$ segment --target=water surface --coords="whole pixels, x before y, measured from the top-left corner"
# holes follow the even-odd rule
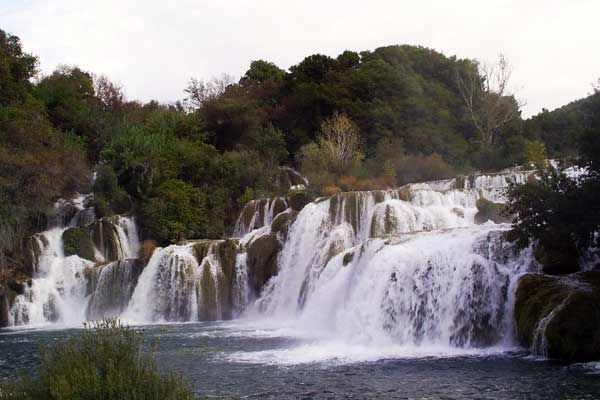
[[[161,366],[179,372],[190,382],[201,397],[216,398],[266,398],[319,399],[366,398],[433,399],[600,399],[600,364],[568,365],[531,358],[525,352],[514,349],[465,350],[420,347],[414,348],[347,343],[301,337],[283,328],[267,328],[242,321],[156,325],[141,326],[148,339],[158,338],[157,358]],[[80,334],[80,329],[65,328],[61,329],[5,330],[0,333],[0,377],[10,377],[31,372],[39,363],[38,345],[50,345],[58,340]]]

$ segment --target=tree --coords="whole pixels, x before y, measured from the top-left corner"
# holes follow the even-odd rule
[[[142,211],[144,218],[144,225],[151,237],[163,243],[175,243],[188,238],[203,237],[206,229],[206,207],[207,199],[205,194],[200,190],[185,182],[176,179],[172,179],[165,182],[158,187],[152,190],[149,198],[143,206]]]
[[[512,72],[512,68],[504,56],[500,55],[497,61],[492,64],[474,62],[466,65],[462,72],[457,72],[457,82],[459,90],[474,126],[479,134],[481,143],[485,149],[493,145],[504,126],[520,116],[520,108],[525,104],[515,98],[515,93],[510,90],[509,85]]]
[[[125,97],[121,86],[109,80],[107,76],[103,75],[93,76],[93,83],[95,95],[103,107],[107,111],[117,111],[123,107],[125,102]]]
[[[335,112],[332,116],[321,123],[321,128],[319,136],[319,143],[329,156],[333,160],[342,168],[346,165],[348,161],[355,157],[360,148],[360,136],[358,128],[346,114],[342,114]]]
[[[525,153],[526,161],[532,166],[536,168],[544,168],[547,161],[547,155],[546,148],[543,142],[539,141],[532,141],[528,142],[525,148]]]
[[[269,80],[276,81],[283,79],[285,75],[285,71],[276,66],[274,63],[262,60],[255,60],[257,61],[252,61],[250,67],[240,81],[242,84],[246,82],[251,81],[262,83]]]
[[[217,78],[216,77],[208,81],[200,80],[202,79],[191,78],[187,87],[184,91],[188,94],[186,101],[190,104],[192,108],[200,108],[206,101],[217,98],[225,92],[228,86],[232,85],[234,81],[232,77],[224,73],[221,77]]]

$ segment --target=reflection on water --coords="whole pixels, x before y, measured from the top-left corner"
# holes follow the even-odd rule
[[[355,343],[339,343],[297,335],[291,330],[260,327],[241,321],[142,326],[147,337],[159,339],[157,357],[160,365],[181,373],[192,383],[199,395],[220,398],[398,398],[421,399],[600,399],[600,363],[577,364],[568,366],[532,358],[519,351],[503,349],[470,350],[466,351],[430,348],[372,347]],[[16,331],[9,330],[0,332],[0,377],[9,377],[30,372],[39,362],[38,346],[51,345],[58,340],[79,334],[80,329],[65,329]]]

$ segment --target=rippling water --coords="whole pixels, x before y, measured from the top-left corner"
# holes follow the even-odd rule
[[[372,346],[356,343],[343,343],[300,335],[290,329],[269,328],[267,323],[227,322],[142,326],[147,338],[158,338],[157,358],[161,366],[177,371],[190,381],[200,396],[214,398],[262,398],[335,399],[339,398],[466,399],[600,399],[600,362],[566,366],[554,362],[532,359],[519,350],[497,349],[461,351],[437,348],[412,348],[388,346]],[[10,377],[28,373],[39,363],[38,346],[51,344],[61,339],[79,334],[81,330],[65,328],[12,331],[0,332],[0,377]]]

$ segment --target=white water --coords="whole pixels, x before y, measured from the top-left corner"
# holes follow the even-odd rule
[[[77,255],[65,256],[63,248],[62,236],[68,227],[54,227],[33,237],[41,251],[35,267],[36,271],[30,286],[25,286],[23,294],[17,296],[9,314],[9,321],[11,325],[43,326],[53,322],[63,325],[78,325],[88,319],[87,311],[91,293],[87,293],[90,282],[90,276],[94,275],[94,268],[102,269],[99,275],[99,286],[107,291],[106,278],[111,270],[122,264],[95,267],[95,262],[81,258]],[[135,258],[139,249],[139,242],[136,225],[133,219],[121,216],[115,228],[118,235],[116,242],[120,246],[118,250],[119,259]],[[79,195],[72,202],[78,210],[68,224],[72,228],[91,214],[83,205],[88,196]],[[97,248],[93,248],[98,263],[104,262],[103,252]],[[96,307],[93,313],[96,317],[103,313]],[[132,282],[122,282],[124,287]],[[128,274],[119,274],[126,279]],[[58,208],[63,203],[57,203]]]
[[[488,349],[508,348],[514,345],[513,309],[515,286],[519,276],[531,268],[532,258],[528,250],[514,255],[501,236],[508,226],[492,224],[473,225],[479,197],[502,203],[504,190],[510,180],[525,181],[528,173],[494,175],[412,184],[398,190],[347,193],[307,205],[299,214],[285,237],[281,236],[282,248],[278,256],[278,274],[268,281],[257,300],[251,296],[245,250],[253,238],[270,233],[270,224],[275,216],[275,200],[254,201],[248,205],[246,217],[238,220],[236,233],[240,238],[231,273],[217,251],[224,241],[205,241],[207,252],[199,256],[195,246],[198,242],[156,249],[140,276],[133,263],[115,262],[102,267],[76,257],[64,257],[60,240],[64,227],[43,233],[48,239],[38,273],[25,294],[19,297],[12,311],[14,324],[41,324],[55,320],[67,323],[75,323],[110,314],[137,323],[218,319],[244,314],[246,320],[269,328],[264,332],[280,331],[299,338],[317,342],[279,354],[246,355],[285,360],[341,356],[340,352],[363,354],[367,358],[384,354],[456,353],[484,347]],[[120,217],[116,226],[119,244],[119,259],[136,258],[140,245],[133,219]],[[86,293],[87,280],[83,270],[94,267],[96,280],[91,292]],[[123,296],[114,301],[109,298],[116,288]],[[50,318],[49,304],[54,304],[56,319]]]
[[[48,244],[46,245],[41,239],[36,238],[43,250],[39,261],[37,274],[32,281],[31,287],[27,287],[24,294],[17,296],[15,303],[12,308],[10,317],[13,325],[42,325],[50,321],[68,324],[75,323],[85,320],[85,310],[82,306],[85,302],[85,285],[84,268],[93,266],[93,262],[74,256],[64,257],[61,237],[66,228],[55,228],[42,233]]]

